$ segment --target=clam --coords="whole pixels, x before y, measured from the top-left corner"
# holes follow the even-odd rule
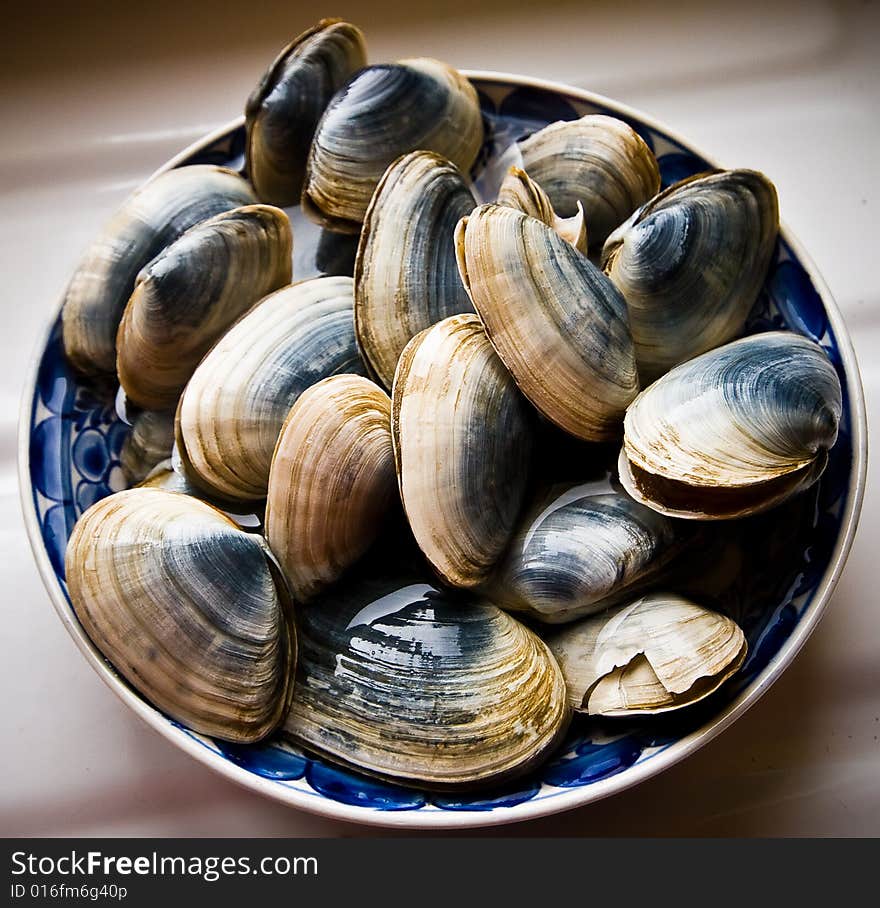
[[[366,51],[363,34],[357,27],[338,19],[324,19],[289,43],[265,73],[246,104],[246,168],[251,181],[262,200],[284,207],[298,203],[302,189],[307,158],[317,124],[333,95],[344,86],[354,73],[366,65]]]
[[[141,412],[133,419],[131,430],[123,445],[120,457],[120,464],[129,486],[143,481],[158,463],[170,457],[174,442],[174,421],[175,415],[173,410],[146,410]]]
[[[74,611],[94,644],[130,684],[159,709],[198,732],[231,741],[252,742],[267,736],[283,719],[290,705],[295,657],[295,639],[285,584],[262,538],[244,532],[218,510],[189,496],[141,487],[111,495],[88,509],[76,524],[66,550],[66,577]]]
[[[488,588],[488,596],[500,606],[548,623],[560,623],[601,611],[654,581],[674,556],[681,552],[689,536],[677,521],[657,513],[602,482],[561,486],[542,497],[522,522]]]
[[[294,701],[283,731],[298,744],[372,774],[429,788],[483,784],[522,774],[546,757],[561,739],[569,719],[564,683],[558,667],[541,639],[491,603],[444,592],[417,576],[409,580],[364,580],[335,587],[298,610],[301,649]]]
[[[553,229],[580,252],[586,254],[588,250],[587,230],[585,220],[583,206],[578,200],[576,204],[576,214],[569,218],[560,218],[555,211],[545,191],[520,168],[512,166],[502,182],[496,201],[498,204],[513,208],[539,220]]]
[[[547,638],[547,644],[558,661],[564,675],[570,704],[575,710],[593,715],[626,716],[642,713],[662,713],[696,703],[715,691],[742,666],[747,652],[747,643],[742,631],[734,621],[675,594],[657,592],[565,627]]]
[[[117,335],[117,372],[127,398],[142,407],[154,409],[173,408],[193,371],[208,350],[239,316],[265,295],[291,282],[291,222],[282,210],[264,205],[251,205],[224,212],[193,227],[156,257],[139,273],[133,293],[126,307]]]
[[[515,528],[527,486],[531,450],[530,415],[528,406],[493,350],[475,314],[464,314],[450,317],[416,336],[402,352],[392,390],[392,433],[401,498],[414,537],[434,569],[449,585],[469,588],[483,581],[501,554]]]
[[[815,482],[826,466],[828,450],[835,444],[842,403],[838,374],[818,344],[790,332],[768,332],[738,340],[677,366],[640,394],[626,412],[624,443],[619,460],[620,480],[630,495],[655,510],[676,517],[703,519],[733,518],[766,510]]]
[[[308,162],[302,201],[303,210],[316,221],[339,232],[358,232],[375,189],[388,166],[402,154],[419,149],[440,153],[467,174],[483,142],[483,124],[475,88],[458,71],[441,62],[423,57],[397,63],[372,66],[362,70],[333,98],[317,128]]]
[[[116,334],[126,304],[134,288],[137,275],[155,256],[192,226],[221,212],[257,201],[249,184],[233,171],[209,165],[190,165],[162,173],[137,190],[127,199],[87,250],[66,291],[62,312],[63,342],[68,361],[81,373],[91,375],[114,375],[116,368]]]
[[[585,257],[539,220],[507,207],[493,204],[480,206],[456,228],[456,249],[461,277],[492,344],[525,396],[544,416],[570,434],[589,442],[617,438],[625,409],[638,391],[638,380],[624,299],[614,285]]]
[[[400,158],[387,169],[374,194],[364,221],[355,267],[355,323],[359,345],[365,359],[380,381],[390,389],[399,356],[408,341],[416,334],[448,316],[473,310],[458,274],[453,241],[454,228],[461,217],[472,211],[476,203],[457,166],[433,152],[415,151]]]
[[[353,328],[353,281],[346,277],[321,277],[290,285],[265,298],[231,328],[201,362],[189,382],[178,406],[176,434],[178,451],[189,479],[209,492],[224,499],[251,500],[266,497],[271,458],[285,418],[301,392],[332,373],[361,371]]]
[[[296,600],[305,601],[334,580],[367,551],[383,527],[383,517],[397,497],[396,480],[390,428],[391,401],[387,394],[370,380],[358,375],[338,375],[327,378],[303,392],[292,406],[275,447],[269,478],[265,525],[266,538],[283,568]]]
[[[657,193],[661,185],[657,160],[642,138],[624,121],[605,115],[588,115],[573,121],[560,121],[549,125],[519,143],[524,169],[545,191],[557,213],[564,217],[574,216],[579,202],[583,207],[591,244],[600,247],[608,235],[640,206]]]
[[[779,222],[777,195],[773,184],[762,174],[748,170],[734,170],[693,177],[676,184],[651,200],[608,238],[603,251],[603,267],[626,298],[639,368],[643,381],[652,381],[678,363],[732,340],[740,333],[762,287],[775,248]]]

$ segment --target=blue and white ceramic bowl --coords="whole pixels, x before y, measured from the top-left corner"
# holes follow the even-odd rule
[[[575,807],[618,792],[664,770],[715,737],[751,706],[790,663],[818,621],[840,575],[854,535],[862,499],[866,467],[866,414],[856,362],[840,313],[818,274],[792,235],[783,228],[765,288],[748,325],[751,332],[787,327],[819,342],[839,372],[844,390],[844,410],[838,440],[821,483],[803,495],[795,526],[770,560],[757,552],[738,579],[739,597],[747,606],[738,616],[749,639],[749,656],[741,672],[714,697],[667,720],[636,724],[576,722],[563,749],[548,763],[524,779],[491,792],[440,796],[376,781],[275,741],[252,747],[230,746],[191,732],[155,709],[125,683],[91,643],[72,612],[64,577],[64,550],[75,521],[90,504],[125,485],[118,459],[129,427],[119,419],[113,405],[98,399],[69,371],[60,345],[60,314],[54,314],[27,382],[20,430],[20,479],[26,523],[38,566],[61,619],[96,672],[141,718],[181,748],[225,777],[286,804],[336,818],[385,825],[432,828],[486,825],[536,817]],[[587,113],[608,113],[630,122],[657,154],[664,186],[714,165],[673,133],[636,111],[585,91],[524,78],[488,73],[468,73],[481,95],[488,135],[474,172],[476,178],[511,142],[557,119],[572,119]],[[242,119],[179,154],[166,169],[194,162],[242,167],[244,136]],[[353,250],[309,246],[307,226],[294,213],[298,276],[346,267]],[[753,534],[760,546],[777,527],[767,522]]]

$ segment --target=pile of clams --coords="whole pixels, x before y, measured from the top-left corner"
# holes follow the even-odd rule
[[[121,458],[131,487],[97,502],[80,517],[66,548],[66,577],[74,611],[93,642],[133,688],[165,713],[200,733],[247,745],[275,733],[352,769],[428,789],[495,785],[550,758],[572,721],[589,722],[685,709],[711,695],[741,669],[748,649],[742,628],[682,581],[713,528],[775,507],[816,482],[835,443],[842,404],[838,375],[818,344],[788,331],[742,336],[777,246],[778,208],[774,184],[754,170],[715,171],[661,189],[657,159],[631,125],[602,114],[552,124],[520,140],[516,160],[494,198],[481,198],[473,181],[485,126],[474,86],[452,67],[431,58],[369,64],[363,34],[350,23],[324,19],[285,48],[246,102],[246,161],[241,173],[206,165],[183,166],[156,177],[126,201],[87,252],[66,293],[62,339],[70,365],[105,393],[116,393],[133,428]],[[320,224],[321,244],[358,244],[349,273],[297,274],[295,223]],[[557,475],[551,465],[559,438],[571,439],[581,475]]]

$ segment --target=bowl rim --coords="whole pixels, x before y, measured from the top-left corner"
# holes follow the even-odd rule
[[[60,619],[92,668],[117,697],[144,722],[190,756],[236,784],[276,801],[323,817],[373,826],[415,829],[468,828],[508,824],[555,814],[589,804],[627,789],[657,775],[692,754],[723,732],[759,700],[791,663],[817,625],[838,582],[851,548],[863,502],[867,467],[867,422],[862,384],[854,349],[840,310],[809,254],[782,221],[779,233],[805,269],[821,299],[839,347],[850,407],[852,457],[847,502],[829,564],[818,584],[811,601],[791,635],[758,676],[705,725],[666,747],[663,751],[612,776],[538,800],[490,810],[382,811],[309,795],[251,772],[197,741],[121,681],[78,624],[55,575],[42,537],[30,479],[30,425],[40,362],[61,309],[64,294],[50,314],[47,328],[39,335],[25,377],[19,417],[18,468],[20,500],[27,534],[41,578]],[[675,131],[637,109],[594,92],[551,80],[493,71],[461,69],[462,74],[472,82],[496,83],[557,93],[616,112],[670,137],[714,166],[722,166]],[[195,141],[156,170],[150,178],[178,166],[189,157],[244,125],[243,115]]]

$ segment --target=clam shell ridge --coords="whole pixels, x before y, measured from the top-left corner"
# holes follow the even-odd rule
[[[246,131],[246,166],[249,177],[260,199],[284,207],[299,203],[309,150],[319,120],[331,99],[356,71],[366,65],[366,51],[363,34],[357,27],[339,19],[324,19],[292,41],[279,55],[263,76],[248,100],[245,113]]]
[[[626,414],[624,444],[619,462],[621,483],[633,497],[654,509],[673,516],[705,519],[736,517],[765,510],[814,482],[821,474],[837,435],[842,406],[841,387],[837,373],[819,345],[792,332],[767,332],[736,341],[679,365],[648,388],[634,401]]]
[[[543,622],[561,623],[601,611],[624,596],[632,597],[632,590],[652,580],[682,548],[687,536],[677,522],[653,511],[618,491],[597,491],[594,483],[559,488],[541,499],[522,523],[489,585],[487,595],[501,607],[514,611],[521,611]]]
[[[775,247],[779,223],[777,195],[774,186],[763,174],[747,170],[735,170],[694,177],[677,183],[653,199],[608,238],[603,251],[603,267],[626,298],[640,373],[644,381],[651,381],[675,365],[731,340],[740,333],[763,285]]]
[[[372,774],[429,788],[473,786],[522,774],[550,753],[567,727],[569,715],[561,672],[542,641],[504,612],[484,601],[456,598],[424,582],[340,585],[300,609],[302,646],[295,698],[283,731],[300,744]]]
[[[619,437],[624,411],[639,389],[625,302],[619,291],[589,260],[543,223],[511,208],[492,204],[479,207],[456,228],[456,249],[461,276],[492,344],[527,398],[546,417],[567,432],[585,441],[601,441]]]
[[[576,710],[594,715],[615,716],[665,712],[695,703],[714,692],[742,666],[747,652],[747,643],[741,628],[730,619],[675,594],[655,593],[565,627],[547,638],[548,647],[557,659],[565,678],[570,703]]]
[[[411,337],[448,316],[473,310],[457,270],[453,234],[458,221],[477,205],[456,166],[433,152],[417,151],[398,159],[385,172],[366,213],[355,266],[355,320],[357,336],[364,358],[382,383],[390,389],[400,354]]]
[[[323,380],[302,393],[287,417],[275,450],[269,480],[265,525],[267,540],[285,572],[295,597],[303,601],[336,579],[366,551],[381,531],[385,514],[397,497],[396,478],[390,428],[391,402],[387,394],[370,380],[356,375],[336,375]]]
[[[600,247],[608,235],[660,189],[660,176],[656,159],[644,140],[626,123],[616,118],[595,114],[572,121],[560,121],[549,125],[519,143],[525,171],[542,187],[559,216],[568,217],[575,215],[578,202],[582,203],[591,243]]]
[[[569,218],[561,218],[557,216],[545,191],[520,168],[512,166],[501,185],[496,201],[498,204],[513,208],[539,220],[556,231],[564,239],[585,255],[588,251],[587,228],[582,204],[578,200],[576,214]]]
[[[117,329],[139,271],[170,243],[194,225],[223,211],[256,202],[250,185],[233,171],[210,165],[189,165],[161,173],[129,196],[87,250],[67,288],[62,311],[63,344],[68,361],[81,373],[91,375],[115,375]]]
[[[132,686],[164,712],[196,731],[230,741],[249,742],[266,737],[283,719],[291,702],[295,641],[285,584],[260,537],[243,532],[221,512],[187,495],[141,487],[109,496],[86,511],[75,526],[66,551],[66,576],[74,611],[93,642]]]
[[[374,191],[387,167],[401,155],[419,149],[438,152],[467,174],[477,155],[483,140],[482,118],[475,88],[456,70],[436,60],[421,58],[364,68],[333,98],[317,128],[310,154],[302,201],[303,210],[316,221],[339,232],[358,232]]]
[[[475,314],[452,316],[415,337],[402,352],[392,392],[392,436],[401,497],[408,520],[419,547],[442,578],[455,587],[471,587],[484,580],[502,552],[514,530],[527,487],[532,448],[530,410],[487,339]]]
[[[119,327],[117,342],[117,368],[120,382],[128,398],[140,406],[153,409],[174,408],[187,381],[207,351],[238,317],[268,293],[290,283],[292,238],[288,216],[278,208],[254,204],[222,213],[193,227],[160,254],[141,271]]]
[[[174,430],[175,412],[171,410],[146,410],[141,412],[133,419],[131,430],[124,442],[120,456],[120,464],[129,486],[141,482],[162,461],[170,457],[174,443]]]
[[[267,297],[237,322],[212,349],[193,374],[178,407],[176,431],[177,447],[189,477],[212,493],[226,499],[251,500],[266,497],[271,460],[279,434],[290,409],[302,391],[331,374],[362,371],[353,328],[353,281],[346,277],[319,277],[288,286]]]

